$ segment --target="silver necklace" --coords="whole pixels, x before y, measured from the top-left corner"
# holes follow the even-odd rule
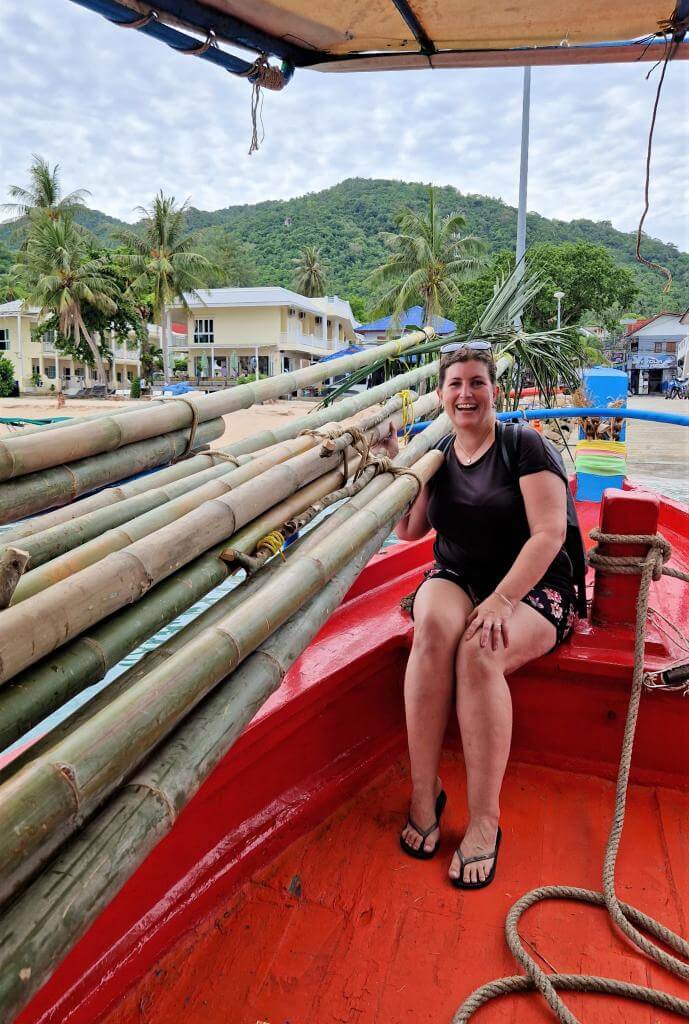
[[[456,436],[455,440],[466,460],[467,465],[471,465],[478,452],[493,429],[494,424],[491,423],[487,432],[483,436],[478,445],[471,454],[469,454]]]

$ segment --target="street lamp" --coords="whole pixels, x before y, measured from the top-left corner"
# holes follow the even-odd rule
[[[553,294],[557,301],[557,329],[559,330],[561,326],[561,301],[564,297],[565,293],[561,291],[557,291]]]

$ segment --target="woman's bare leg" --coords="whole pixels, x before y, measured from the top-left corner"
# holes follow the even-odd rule
[[[509,647],[500,646],[495,652],[490,646],[480,647],[480,633],[459,644],[457,654],[457,710],[466,769],[469,824],[460,846],[463,857],[470,857],[491,852],[495,847],[500,811],[500,792],[510,748],[512,728],[512,703],[505,676],[531,660],[544,654],[553,647],[556,637],[555,627],[534,609],[520,602],[509,621],[510,638]],[[463,881],[470,882],[483,881],[492,867],[493,859],[489,856],[484,860],[465,866]],[[456,853],[450,867],[450,878],[459,877],[460,864]]]
[[[414,605],[414,638],[406,669],[404,692],[412,784],[410,817],[424,830],[435,821],[435,803],[441,787],[437,775],[441,749],[455,687],[455,663],[457,647],[472,606],[470,599],[460,587],[448,580],[430,579],[423,584],[416,597]],[[422,845],[422,836],[408,824],[402,834],[406,842],[416,850]],[[434,830],[423,843],[425,850],[432,850],[438,840],[438,830]]]

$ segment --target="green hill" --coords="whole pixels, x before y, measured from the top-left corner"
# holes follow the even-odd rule
[[[291,261],[305,244],[318,246],[328,267],[328,290],[345,297],[368,295],[365,279],[370,271],[384,259],[385,251],[382,234],[393,229],[393,216],[403,206],[421,209],[426,205],[426,185],[390,180],[352,178],[323,191],[284,201],[268,201],[253,205],[233,206],[211,212],[190,209],[188,219],[190,228],[198,230],[205,247],[212,249],[225,231],[244,244],[256,284],[290,285]],[[689,255],[658,239],[646,238],[643,251],[647,258],[668,266],[675,280],[670,295],[662,295],[663,278],[634,261],[635,234],[617,231],[610,222],[589,220],[559,221],[530,212],[527,225],[527,242],[569,242],[584,241],[605,246],[620,264],[632,267],[639,281],[640,293],[635,312],[652,313],[662,309],[686,309],[689,305]],[[491,251],[514,248],[517,210],[498,199],[477,195],[465,195],[448,186],[437,189],[437,202],[442,213],[461,212],[466,217],[470,231],[486,241]],[[126,225],[95,210],[86,210],[77,218],[105,244],[113,244],[113,232]],[[15,248],[21,236],[20,226],[0,224],[0,242]]]

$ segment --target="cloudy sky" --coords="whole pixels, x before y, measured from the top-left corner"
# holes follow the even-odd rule
[[[264,103],[265,140],[258,154],[248,157],[250,90],[247,83],[197,59],[184,59],[156,41],[121,30],[67,0],[1,0],[0,20],[3,54],[0,94],[4,123],[0,139],[0,202],[11,183],[24,183],[32,152],[60,165],[65,189],[83,186],[91,191],[90,205],[119,218],[134,220],[133,207],[147,203],[159,188],[206,210],[321,190],[349,176],[396,178],[453,185],[463,192],[496,196],[517,205],[522,72],[512,69],[331,75],[301,71],[282,94],[267,94]],[[587,68],[533,69],[529,209],[550,217],[607,219],[623,231],[635,229],[641,210],[646,139],[658,72],[645,81],[648,64]],[[689,249],[689,61],[674,63],[668,70],[656,131],[648,233]]]

